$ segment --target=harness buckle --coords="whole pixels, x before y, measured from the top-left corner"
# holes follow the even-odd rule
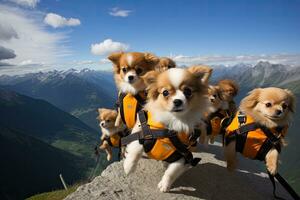
[[[238,116],[237,116],[239,124],[239,127],[246,123],[247,118],[245,114],[243,112],[239,112]]]
[[[146,134],[148,135],[144,135],[144,139],[147,139],[145,140],[149,139],[153,139],[153,135],[151,134]]]

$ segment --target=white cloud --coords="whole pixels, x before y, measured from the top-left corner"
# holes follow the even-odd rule
[[[24,10],[20,8],[16,8],[4,5],[0,5],[0,23],[1,27],[9,27],[17,34],[13,34],[12,38],[9,34],[5,40],[0,40],[0,45],[13,50],[16,55],[16,58],[10,59],[10,63],[16,65],[20,63],[25,60],[32,60],[38,63],[52,63],[57,62],[61,58],[71,53],[65,43],[66,39],[68,37],[66,33],[51,33],[47,32],[44,25],[40,20],[44,14],[40,12],[32,10]]]
[[[25,7],[35,8],[37,4],[40,0],[9,0],[9,1]]]
[[[104,42],[93,44],[91,46],[91,53],[93,53],[95,55],[106,55],[113,52],[120,51],[125,51],[129,49],[129,46],[130,45],[119,42],[116,42],[111,39],[107,39],[103,41]]]
[[[204,56],[194,56],[174,55],[170,57],[176,62],[180,64],[186,65],[205,64],[216,64],[231,65],[239,63],[247,63],[254,64],[262,60],[277,63],[292,65],[300,65],[300,55],[298,54],[275,54],[269,55],[264,54],[260,55],[249,55],[227,56],[218,55]]]
[[[30,59],[26,60],[25,60],[19,63],[20,66],[21,64],[21,66],[33,64],[33,61]]]
[[[111,16],[120,17],[128,17],[131,12],[132,12],[131,10],[127,10],[116,7],[114,7],[114,9],[113,7],[109,13]]]
[[[68,19],[57,14],[53,13],[48,13],[44,19],[44,23],[53,27],[56,28],[67,26],[77,26],[81,24],[80,20],[75,18],[68,18]]]

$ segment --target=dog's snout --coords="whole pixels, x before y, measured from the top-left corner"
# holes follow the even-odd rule
[[[130,82],[134,80],[134,76],[133,75],[129,75],[131,76],[128,76],[128,79]]]
[[[101,122],[100,125],[103,126],[106,124],[103,122]]]
[[[173,102],[175,107],[178,107],[182,105],[183,104],[182,100],[178,99],[175,99]]]
[[[282,114],[282,111],[280,110],[276,110],[276,115],[278,115]]]

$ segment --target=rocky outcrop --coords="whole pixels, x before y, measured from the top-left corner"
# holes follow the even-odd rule
[[[273,199],[272,192],[272,185],[268,178],[267,174],[261,172],[260,168],[264,169],[262,163],[250,160],[244,158],[240,158],[239,169],[235,172],[228,172],[225,167],[222,154],[222,146],[211,145],[207,147],[199,147],[199,153],[195,153],[195,157],[202,157],[201,161],[197,166],[192,168],[182,175],[174,184],[169,193],[162,193],[157,189],[157,185],[161,178],[165,169],[164,164],[155,160],[145,159],[141,159],[137,168],[136,172],[128,176],[125,175],[123,169],[123,162],[116,162],[110,165],[102,172],[101,176],[96,177],[93,181],[80,187],[72,194],[67,197],[66,200],[96,200],[128,199],[132,200],[149,199],[157,200],[176,199],[205,199],[220,200],[227,199],[250,200],[248,199],[260,200]],[[290,198],[277,182],[277,193],[289,200]]]

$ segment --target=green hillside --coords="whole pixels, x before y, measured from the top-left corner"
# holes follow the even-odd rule
[[[1,166],[0,175],[1,179],[0,184],[0,199],[4,200],[23,199],[34,194],[52,190],[62,188],[59,178],[59,174],[62,173],[67,183],[71,184],[79,180],[85,176],[86,169],[92,166],[89,163],[79,157],[53,147],[39,140],[15,130],[0,126],[0,154]]]
[[[90,157],[91,156],[93,147],[98,139],[98,133],[75,117],[57,108],[45,101],[35,99],[10,91],[0,89],[0,113],[5,113],[0,116],[0,126],[12,128],[39,139],[47,143],[76,155],[82,155]]]

